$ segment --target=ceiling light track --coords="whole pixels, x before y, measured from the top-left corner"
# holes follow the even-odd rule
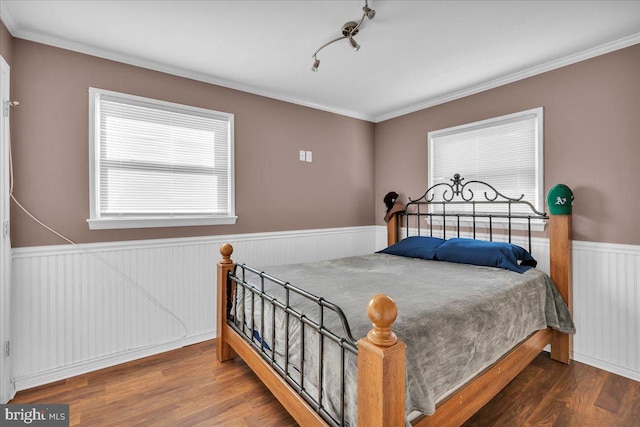
[[[359,51],[360,46],[353,37],[357,35],[366,17],[370,20],[374,18],[376,11],[368,7],[368,0],[365,0],[365,6],[362,8],[363,14],[359,22],[349,21],[342,26],[342,36],[336,38],[324,44],[318,48],[312,56],[314,60],[311,70],[317,72],[321,61],[316,57],[320,51],[333,43],[344,39],[348,39],[351,46],[355,51]]]

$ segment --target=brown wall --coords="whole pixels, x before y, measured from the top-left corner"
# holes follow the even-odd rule
[[[13,56],[13,43],[14,39],[9,32],[2,21],[0,21],[0,54],[6,61],[10,65],[12,64]]]
[[[544,110],[544,175],[545,191],[558,183],[564,183],[573,189],[575,198],[574,209],[574,236],[576,240],[640,245],[640,77],[640,44],[474,95],[376,124],[375,131],[375,191],[376,222],[383,225],[384,207],[382,200],[386,192],[394,190],[405,196],[418,197],[423,194],[427,184],[427,132],[542,106]]]
[[[636,218],[640,212],[640,100],[640,44],[484,92],[373,125],[374,124],[221,87],[12,38],[0,24],[0,52],[12,66],[12,98],[21,101],[21,107],[12,111],[12,129],[17,197],[41,219],[78,242],[88,242],[192,236],[382,224],[384,194],[393,189],[405,196],[421,195],[427,183],[427,132],[542,106],[545,112],[545,190],[561,181],[574,189],[574,227],[576,240],[633,244],[640,244],[640,229]],[[236,212],[239,217],[236,226],[221,226],[89,231],[86,221],[89,215],[88,160],[88,90],[90,86],[235,113],[236,125]],[[12,239],[14,247],[64,243],[40,227],[12,206]],[[314,162],[309,164],[297,161],[299,149],[313,150]]]
[[[78,242],[92,242],[211,235],[369,225],[374,223],[373,181],[374,127],[371,123],[242,92],[18,39],[13,39],[12,98],[20,101],[20,107],[12,112],[12,132],[15,173],[15,196],[43,222]],[[89,231],[86,221],[89,215],[88,136],[88,87],[94,87],[227,112],[235,114],[236,226],[219,226]],[[14,247],[65,243],[35,223],[12,205],[12,243]],[[313,150],[313,163],[298,161],[299,149]]]

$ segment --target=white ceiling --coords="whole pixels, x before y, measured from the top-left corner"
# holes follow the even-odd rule
[[[344,39],[320,51],[321,66],[317,74],[311,71],[313,52],[324,43],[339,36],[343,23],[361,18],[364,0],[324,1],[210,1],[166,0],[122,1],[0,0],[0,16],[14,36],[129,63],[376,122],[500,85],[640,42],[640,1],[420,1],[370,0],[369,6],[377,12],[374,20],[365,20],[356,40],[363,47],[356,53]]]

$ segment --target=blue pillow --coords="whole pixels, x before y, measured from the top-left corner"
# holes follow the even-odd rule
[[[522,247],[510,243],[502,242],[492,242],[461,238],[453,238],[445,242],[436,249],[436,259],[438,260],[501,268],[510,270],[515,272],[522,273],[537,265],[537,261]]]
[[[435,259],[435,250],[446,241],[440,238],[423,236],[412,236],[404,239],[399,242],[380,251],[377,252],[407,257],[431,260]]]

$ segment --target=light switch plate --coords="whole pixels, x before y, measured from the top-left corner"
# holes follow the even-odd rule
[[[312,151],[306,151],[306,162],[312,162]]]
[[[300,150],[299,153],[299,160],[302,161],[306,161],[306,154],[305,150]]]

